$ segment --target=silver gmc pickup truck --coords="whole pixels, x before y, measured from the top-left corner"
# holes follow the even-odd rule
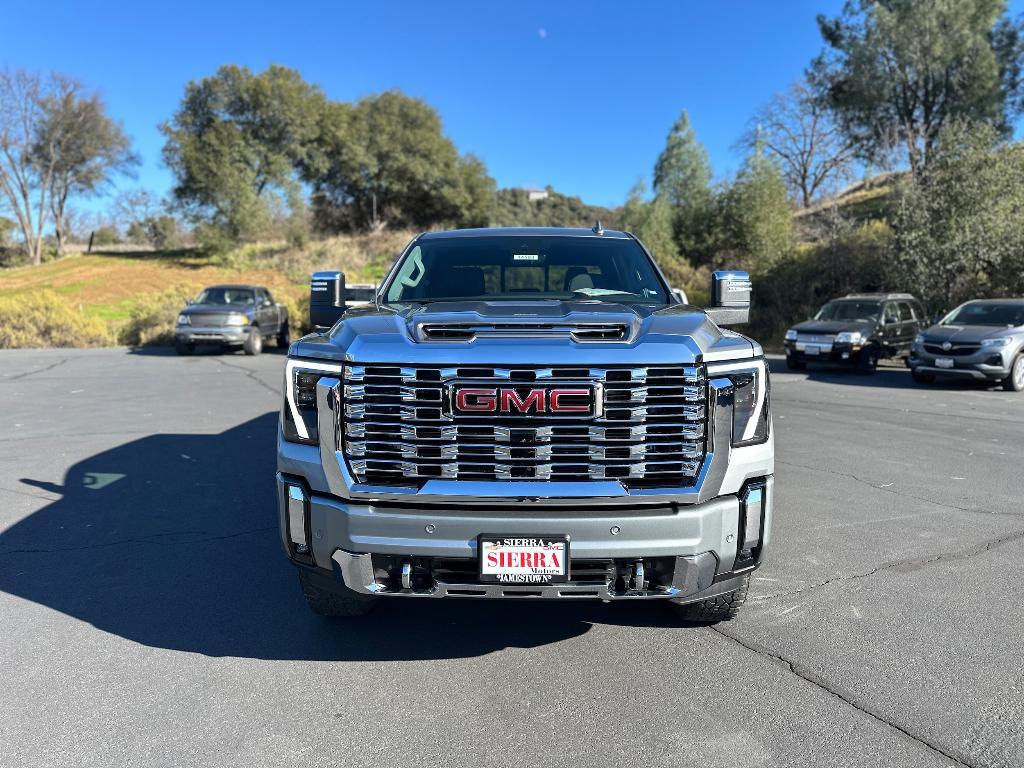
[[[290,345],[279,429],[277,487],[282,541],[311,609],[325,615],[355,617],[385,598],[466,598],[664,600],[691,621],[714,622],[734,617],[770,539],[773,503],[774,450],[767,364],[758,343],[720,326],[747,321],[751,288],[745,272],[715,272],[708,308],[680,304],[647,250],[634,236],[597,226],[592,229],[506,228],[434,232],[417,236],[402,253],[370,303],[346,310],[341,273],[317,273],[311,285],[311,318],[322,329]]]

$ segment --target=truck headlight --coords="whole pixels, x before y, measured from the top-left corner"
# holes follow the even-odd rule
[[[855,331],[856,332],[841,332],[836,335],[836,342],[838,343],[861,344],[864,340],[863,334]]]
[[[1000,337],[998,338],[990,338],[981,340],[980,344],[982,347],[995,348],[999,348],[1007,346],[1012,343],[1013,339],[1009,337]]]
[[[286,400],[282,416],[282,426],[285,439],[289,441],[310,444],[317,444],[319,439],[318,429],[317,384],[321,378],[343,378],[341,365],[299,360],[290,360],[286,363],[284,388]]]
[[[769,396],[770,384],[768,370],[764,361],[758,361],[750,370],[729,374],[734,386],[734,395],[732,445],[736,447],[764,443],[768,438],[769,412]]]
[[[249,319],[246,315],[240,314],[229,314],[226,321],[226,325],[231,326],[245,326],[249,324]]]
[[[180,314],[177,318],[177,325],[181,326],[182,325],[190,325],[190,319],[188,315],[184,314]]]
[[[797,341],[798,332],[794,329],[788,329],[785,334],[785,341]]]

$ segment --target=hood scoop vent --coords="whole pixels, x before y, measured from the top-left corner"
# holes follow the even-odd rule
[[[427,342],[470,342],[478,338],[525,338],[570,339],[579,343],[598,342],[627,342],[631,335],[632,327],[625,323],[584,323],[516,322],[487,323],[475,322],[450,323],[423,322],[416,324],[417,340]]]

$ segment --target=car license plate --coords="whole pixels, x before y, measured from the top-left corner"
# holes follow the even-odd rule
[[[543,584],[569,581],[569,537],[565,535],[542,535],[538,534],[504,535],[481,534],[478,539],[480,581],[510,584]]]
[[[939,368],[950,369],[954,368],[955,363],[952,358],[936,358],[935,362],[935,366]]]
[[[822,349],[818,346],[809,345],[805,347],[805,354],[811,356],[816,356],[820,354],[821,350]]]

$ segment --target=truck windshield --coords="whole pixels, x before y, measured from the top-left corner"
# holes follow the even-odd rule
[[[203,290],[197,298],[195,304],[232,304],[252,306],[255,302],[254,292],[251,290],[230,288],[214,287]]]
[[[972,303],[963,305],[955,310],[942,321],[942,325],[975,325],[999,327],[1014,327],[1024,325],[1024,304]]]
[[[880,312],[880,303],[871,301],[843,300],[829,302],[820,309],[814,319],[829,321],[862,321],[867,322],[877,320]]]
[[[456,300],[521,300],[544,299],[609,301],[621,303],[668,304],[669,300],[666,288],[644,250],[633,239],[565,236],[492,236],[431,238],[420,241],[406,254],[385,290],[386,302],[393,303]]]

